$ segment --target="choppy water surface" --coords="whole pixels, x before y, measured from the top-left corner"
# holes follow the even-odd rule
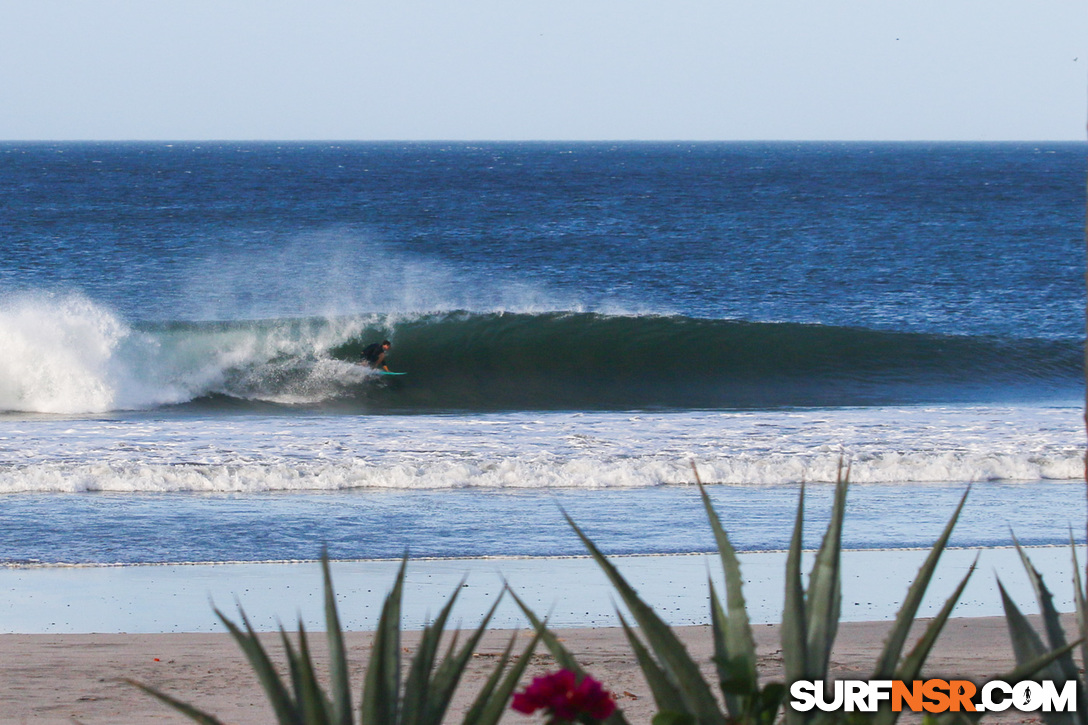
[[[844,459],[859,490],[857,546],[915,546],[917,510],[944,513],[968,482],[991,513],[963,535],[967,542],[1006,543],[1010,524],[1047,544],[1062,541],[1079,503],[1075,482],[1083,476],[1084,144],[0,144],[0,521],[7,537],[0,560],[56,562],[309,559],[322,539],[345,557],[396,556],[403,547],[434,556],[570,553],[552,498],[608,522],[608,535],[620,551],[698,551],[706,542],[659,517],[686,521],[692,462],[732,511],[730,522],[749,548],[776,547],[799,484],[831,482]],[[405,377],[385,379],[356,364],[363,346],[386,337],[394,342],[389,364]],[[361,525],[367,542],[347,545]]]

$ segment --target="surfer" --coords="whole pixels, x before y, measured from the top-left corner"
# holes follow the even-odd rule
[[[383,340],[382,342],[370,344],[362,350],[362,357],[366,364],[375,369],[380,368],[387,372],[388,368],[385,364],[385,360],[386,354],[391,347],[390,340]]]

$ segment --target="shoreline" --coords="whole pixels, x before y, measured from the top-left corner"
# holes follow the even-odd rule
[[[212,610],[215,605],[234,618],[239,604],[259,631],[275,631],[281,622],[302,621],[308,629],[324,629],[320,567],[316,562],[242,564],[126,566],[0,569],[0,634],[193,633],[225,631]],[[549,614],[553,626],[565,628],[617,626],[614,592],[594,561],[586,557],[423,560],[409,560],[404,591],[404,628],[421,628],[455,590],[459,593],[452,621],[477,622],[508,585],[540,615]],[[701,625],[709,622],[707,577],[723,592],[721,569],[715,554],[707,554],[614,556],[613,561],[646,600],[672,625]],[[958,617],[1000,616],[1001,608],[995,573],[1025,613],[1036,612],[1035,599],[1015,548],[946,549],[918,616],[933,616],[978,556],[978,566],[953,614]],[[928,549],[890,550],[844,550],[842,621],[879,621],[893,618]],[[330,564],[344,629],[362,631],[372,629],[400,562],[388,561],[334,561]],[[763,625],[780,621],[785,552],[741,552],[740,558],[751,622]],[[1052,591],[1059,611],[1072,611],[1072,562],[1068,546],[1024,547]],[[508,596],[499,606],[491,626],[514,630],[525,626],[525,617]],[[1085,547],[1078,546],[1079,561],[1085,562]]]
[[[135,562],[22,562],[16,561],[0,563],[0,570],[96,569],[154,567],[199,567],[321,564],[320,558],[301,558],[297,559],[255,560]],[[537,555],[498,554],[494,555],[438,556],[410,556],[410,562],[518,561],[551,561],[591,559],[590,554],[547,554]],[[627,553],[608,554],[609,559],[675,557],[715,556],[715,551]],[[866,547],[842,548],[843,552],[893,552],[930,551],[929,547],[915,546],[890,547]],[[330,558],[331,564],[399,563],[402,559],[391,557]],[[1016,546],[1011,544],[992,546],[945,546],[946,551],[1015,550]],[[1022,544],[1024,550],[1069,549],[1069,544]],[[787,549],[762,549],[757,551],[737,551],[741,555],[784,554]],[[807,554],[815,552],[814,548],[804,548],[803,552]],[[1084,544],[1078,544],[1078,549],[1084,548]]]
[[[130,679],[157,687],[234,725],[272,722],[272,712],[243,654],[212,613],[214,603],[236,622],[240,604],[265,642],[277,667],[284,663],[277,627],[296,632],[300,620],[309,632],[319,672],[327,669],[320,565],[310,562],[296,564],[0,569],[0,724],[190,722],[122,680]],[[451,628],[474,629],[507,582],[540,616],[547,615],[554,630],[585,668],[612,691],[632,724],[649,722],[655,711],[652,697],[614,613],[617,597],[591,558],[557,559],[474,559],[409,562],[404,590],[403,647],[410,651],[425,625],[456,589],[459,599],[451,617]],[[1024,613],[1036,612],[1033,594],[1016,549],[948,549],[936,571],[908,648],[978,556],[978,567],[928,661],[926,675],[985,680],[1011,670],[1014,661],[995,583],[996,573]],[[832,657],[833,675],[854,679],[868,676],[876,662],[887,630],[927,550],[844,551],[842,620]],[[717,556],[708,555],[617,556],[612,560],[640,593],[677,632],[713,683],[707,587],[708,574],[722,592]],[[399,562],[331,562],[354,686],[362,681],[376,619]],[[744,587],[764,681],[783,678],[779,627],[785,552],[740,553]],[[525,617],[508,596],[500,605],[452,703],[449,718],[454,722],[465,711],[513,632],[524,643],[530,634]],[[1072,610],[1070,553],[1067,547],[1028,547],[1027,553],[1054,593],[1058,610]],[[549,654],[539,647],[521,683],[556,668]],[[993,723],[1037,722],[1030,715],[1012,710],[986,717]],[[532,721],[509,710],[501,721],[510,725]],[[1069,632],[1073,616],[1062,616]]]

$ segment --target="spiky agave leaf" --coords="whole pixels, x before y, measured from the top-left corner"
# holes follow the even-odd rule
[[[803,530],[805,489],[803,483],[800,490],[794,527],[787,556],[785,582],[785,592],[781,634],[783,661],[787,683],[799,680],[816,679],[809,676],[807,650],[807,632],[804,591],[801,574],[803,547]],[[805,722],[807,715],[786,707],[786,721],[792,725]]]
[[[572,671],[580,678],[587,674],[573,655],[546,626],[546,621],[540,619],[526,603],[507,585],[506,589],[521,609],[534,628],[541,635],[541,640],[554,658],[559,667]],[[604,722],[608,725],[627,725],[627,721],[621,710],[617,708]]]
[[[281,625],[279,630],[281,645],[287,659],[288,667],[288,672],[290,676],[290,687],[288,688],[291,693],[298,693],[303,687],[301,679],[302,676],[294,650],[293,645],[289,639],[286,629]]]
[[[890,679],[908,682],[918,679],[923,665],[976,568],[977,558],[969,568],[968,571],[952,594],[948,598],[937,615],[929,623],[915,646],[902,660],[891,676],[881,677],[874,676],[870,679]],[[872,718],[872,725],[890,725],[898,720],[901,712],[892,712],[889,707],[882,707]],[[951,718],[955,720],[963,718]]]
[[[386,598],[374,637],[373,650],[364,684],[360,712],[361,722],[370,725],[439,725],[443,720],[455,690],[478,644],[501,601],[501,595],[486,615],[477,630],[458,649],[458,633],[454,633],[445,656],[435,667],[438,648],[460,587],[455,591],[434,622],[424,629],[420,647],[410,663],[410,674],[402,693],[400,679],[400,642],[401,606],[407,561],[404,557],[391,590]],[[280,677],[244,611],[240,607],[241,626],[215,610],[248,659],[281,725],[352,725],[346,653],[326,554],[322,554],[332,697],[323,690],[317,678],[306,629],[300,618],[296,646],[281,625],[279,632],[288,666],[289,684]],[[518,662],[504,674],[513,640],[467,717],[464,725],[495,725],[503,713],[505,705],[527,665],[533,651],[546,630],[542,626]],[[215,717],[151,687],[131,681],[137,687],[203,725],[222,725]],[[623,719],[610,720],[613,725],[627,725]]]
[[[294,694],[304,723],[315,725],[327,725],[331,724],[332,706],[318,681],[310,651],[306,632],[300,617],[298,627],[299,651],[288,655],[293,659],[292,670],[298,672],[298,688]]]
[[[652,695],[659,711],[692,715],[686,704],[682,693],[667,671],[659,665],[652,655],[635,633],[621,613],[617,612],[618,617],[627,639],[651,690]]]
[[[1059,658],[1073,651],[1082,642],[1078,640],[1068,644],[1064,648],[1046,653],[1041,656],[1018,665],[1012,670],[996,678],[1008,682],[1016,682],[1037,676],[1039,672],[1052,664]]]
[[[646,640],[662,667],[677,684],[684,698],[687,707],[700,725],[725,725],[727,720],[721,711],[711,690],[699,669],[673,631],[639,596],[614,566],[564,511],[564,517],[609,579],[639,625]]]
[[[722,608],[712,585],[710,587],[712,603],[712,620],[715,637],[715,658],[728,711],[734,719],[747,709],[748,699],[758,696],[759,688],[755,645],[742,588],[743,582],[738,557],[693,463],[696,479],[704,506],[718,549],[726,587],[726,608]]]
[[[330,680],[332,715],[331,721],[333,725],[352,725],[352,700],[346,651],[332,580],[327,549],[322,551],[321,562],[323,576],[327,643],[330,657]]]
[[[300,717],[297,705],[272,663],[267,653],[261,644],[244,611],[240,610],[240,616],[245,630],[239,627],[216,608],[214,611],[240,647],[245,655],[264,690],[278,721],[283,724],[300,722]]]
[[[1045,675],[1060,685],[1070,681],[1075,683],[1078,702],[1084,699],[1084,688],[1071,654],[1072,648],[1067,645],[1059,614],[1053,604],[1053,598],[1039,573],[1014,535],[1014,542],[1036,596],[1048,645],[1044,645],[1042,640],[1019,611],[999,581],[999,585],[1006,613],[1006,618],[1018,663],[1022,664],[1035,658],[1042,657],[1048,652],[1065,652],[1046,667]],[[1075,714],[1061,713],[1042,713],[1046,723],[1088,723],[1088,714],[1082,709]],[[1075,576],[1074,583],[1079,590],[1079,585]]]
[[[505,710],[508,701],[530,662],[532,654],[542,637],[542,630],[538,630],[522,653],[517,662],[494,689],[486,689],[480,693],[470,712],[472,719],[467,714],[462,725],[497,725]],[[504,661],[496,671],[501,671]],[[514,646],[511,640],[510,647]]]
[[[561,668],[571,670],[581,677],[586,673],[573,655],[546,626],[546,622],[538,617],[535,613],[507,584],[506,589],[530,622],[534,630],[541,634],[541,640],[545,645]]]
[[[435,620],[424,627],[421,634],[419,644],[412,658],[404,688],[401,716],[404,725],[416,725],[427,718],[425,712],[429,703],[431,679],[441,639],[449,616],[464,583],[463,579],[441,610]],[[456,632],[450,646],[456,646]]]
[[[950,616],[968,582],[977,568],[977,556],[975,561],[971,564],[967,572],[951,595],[947,599],[938,614],[930,621],[923,634],[914,647],[901,662],[889,679],[896,679],[904,681],[911,681],[918,678],[922,667],[940,633]]]
[[[810,576],[805,600],[807,636],[806,654],[808,671],[813,675],[811,679],[824,679],[829,665],[831,650],[836,636],[841,606],[841,548],[849,470],[844,474],[843,465],[840,461],[830,522],[816,556]]]
[[[456,688],[463,674],[503,597],[502,592],[483,618],[475,632],[471,634],[458,651],[457,647],[458,635],[454,634],[447,653],[432,675],[419,721],[420,725],[438,725],[442,722]],[[435,640],[441,637],[444,618],[442,625],[436,628]],[[405,700],[410,699],[406,691]]]
[[[1057,677],[1053,674],[1061,670],[1057,660],[1070,654],[1080,642],[1077,640],[1059,649],[1047,652],[1037,657],[1019,661],[1019,654],[1017,655],[1019,664],[1014,670],[999,677],[1002,681],[1015,683],[1028,679],[1049,679],[1054,680],[1059,686],[1065,682],[1061,677]],[[1083,707],[1079,707],[1075,713],[1040,712],[1043,719],[1049,725],[1071,725],[1085,722],[1086,716]],[[1026,620],[1022,620],[1021,626],[1026,625]]]
[[[402,595],[407,563],[405,555],[395,578],[394,586],[386,598],[374,637],[371,655],[366,673],[361,701],[361,722],[369,724],[393,725],[399,721],[400,713],[400,635]]]
[[[1018,540],[1014,535],[1013,540],[1035,593],[1050,650],[1058,650],[1064,648],[1067,644],[1063,629],[1060,622],[1060,616],[1053,603],[1053,597],[1044,582],[1042,577],[1032,563]],[[1065,679],[1077,680],[1077,669],[1070,653],[1057,660]],[[1077,696],[1083,700],[1083,693],[1079,692]]]
[[[901,606],[877,663],[872,679],[882,680],[891,678],[897,667],[909,632],[941,556],[944,551],[970,492],[970,487],[963,495],[956,509],[931,549],[917,575],[908,590],[907,596]],[[975,568],[972,564],[971,571]]]
[[[748,671],[747,662],[743,656],[732,656],[727,636],[729,629],[729,618],[724,609],[712,581],[708,576],[708,589],[710,597],[711,620],[714,654],[713,658],[717,671],[720,686],[728,714],[735,719],[745,710],[745,699],[758,692],[758,676]]]
[[[1018,665],[1046,656],[1049,651],[1009,595],[999,577],[998,584],[1014,654]],[[1059,679],[1063,676],[1060,669],[1055,663],[1049,664],[1043,674],[1050,679]]]
[[[1070,544],[1074,577],[1074,591],[1076,610],[1076,618],[1081,646],[1082,661],[1088,665],[1088,602],[1081,575],[1076,550],[1076,545],[1070,530]]]
[[[490,675],[483,685],[463,719],[463,725],[481,725],[483,714],[502,678],[517,638],[516,632],[510,639]]]
[[[157,689],[130,679],[124,679],[123,681],[141,690],[181,713],[190,719],[202,725],[224,725],[224,723],[213,716],[200,710]]]

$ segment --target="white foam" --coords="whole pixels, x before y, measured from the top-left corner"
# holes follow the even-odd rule
[[[28,411],[54,413],[102,412],[115,407],[116,389],[111,377],[111,365],[118,345],[129,333],[128,328],[106,310],[79,295],[61,296],[24,296],[5,300],[0,306],[0,410]]]
[[[697,463],[703,481],[736,485],[766,485],[835,481],[840,458],[850,465],[854,483],[957,482],[1074,480],[1084,477],[1081,411],[1074,408],[942,407],[853,409],[776,412],[683,412],[667,414],[492,414],[475,416],[285,417],[240,416],[208,419],[21,421],[0,421],[0,492],[81,492],[85,491],[200,492],[330,491],[357,488],[410,490],[478,487],[492,489],[631,488],[693,482],[691,462]]]
[[[328,350],[351,339],[368,325],[380,321],[376,316],[262,325],[164,329],[154,334],[132,327],[106,307],[79,294],[42,294],[15,295],[0,301],[0,411],[73,414],[146,409],[185,402],[215,392],[283,403],[315,403],[331,398],[366,375],[360,367],[328,358]]]

